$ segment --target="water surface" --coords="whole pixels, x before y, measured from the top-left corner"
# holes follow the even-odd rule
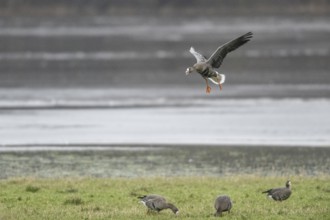
[[[0,18],[0,121],[0,145],[8,147],[12,145],[55,144],[65,145],[76,144],[175,144],[252,145],[329,146],[330,78],[330,49],[328,41],[330,34],[329,17],[323,16],[306,17],[300,16],[253,16],[193,18],[181,16],[177,18],[132,16],[123,17],[109,16],[77,17],[44,17],[22,17]],[[220,45],[233,38],[239,36],[251,30],[255,35],[250,42],[228,55],[219,71],[227,75],[223,92],[213,85],[212,95],[205,94],[205,81],[198,75],[185,76],[184,70],[196,61],[188,51],[191,45],[208,57]]]

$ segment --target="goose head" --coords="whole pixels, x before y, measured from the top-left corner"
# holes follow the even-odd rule
[[[289,179],[286,183],[286,187],[289,188],[291,187],[291,181]]]
[[[195,70],[194,67],[189,67],[187,68],[185,73],[187,74],[185,75],[188,75],[194,71]]]
[[[174,214],[177,215],[179,214],[179,209],[174,205],[170,203],[168,203],[166,204],[166,208],[167,208],[171,209]]]

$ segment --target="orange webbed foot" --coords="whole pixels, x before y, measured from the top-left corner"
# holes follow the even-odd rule
[[[207,86],[206,91],[207,94],[210,94],[211,90],[211,87],[209,86]]]

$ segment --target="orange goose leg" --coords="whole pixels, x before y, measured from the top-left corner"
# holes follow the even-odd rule
[[[206,82],[207,88],[206,89],[206,93],[209,94],[210,94],[211,90],[211,87],[210,87],[206,78],[204,78]]]
[[[218,80],[220,90],[222,90],[222,85],[220,84],[220,80]]]

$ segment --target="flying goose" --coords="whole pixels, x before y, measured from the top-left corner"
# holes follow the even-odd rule
[[[153,194],[154,195],[146,195],[138,197],[143,204],[148,208],[148,211],[151,210],[159,212],[163,210],[164,209],[171,209],[173,213],[177,215],[179,212],[178,208],[172,204],[171,203],[167,203],[166,199],[162,196]]]
[[[228,211],[229,214],[232,207],[232,203],[230,197],[225,195],[222,195],[217,197],[214,204],[214,208],[216,209],[214,216],[222,216],[222,212]]]
[[[281,188],[278,188],[270,189],[266,191],[262,192],[263,193],[267,193],[267,197],[268,196],[276,201],[281,201],[285,200],[289,198],[291,194],[291,183],[289,179],[286,183],[285,187]]]
[[[188,67],[185,73],[187,75],[195,71],[199,73],[205,79],[207,88],[206,89],[206,93],[211,93],[211,88],[208,83],[208,79],[215,84],[219,85],[220,90],[222,90],[222,85],[225,81],[225,74],[220,74],[213,68],[219,68],[227,54],[228,53],[236,49],[246,43],[252,38],[253,34],[252,32],[249,32],[237,38],[232,40],[217,48],[215,52],[208,59],[204,56],[196,51],[192,46],[189,51],[194,57],[195,57],[197,61],[192,67]]]

